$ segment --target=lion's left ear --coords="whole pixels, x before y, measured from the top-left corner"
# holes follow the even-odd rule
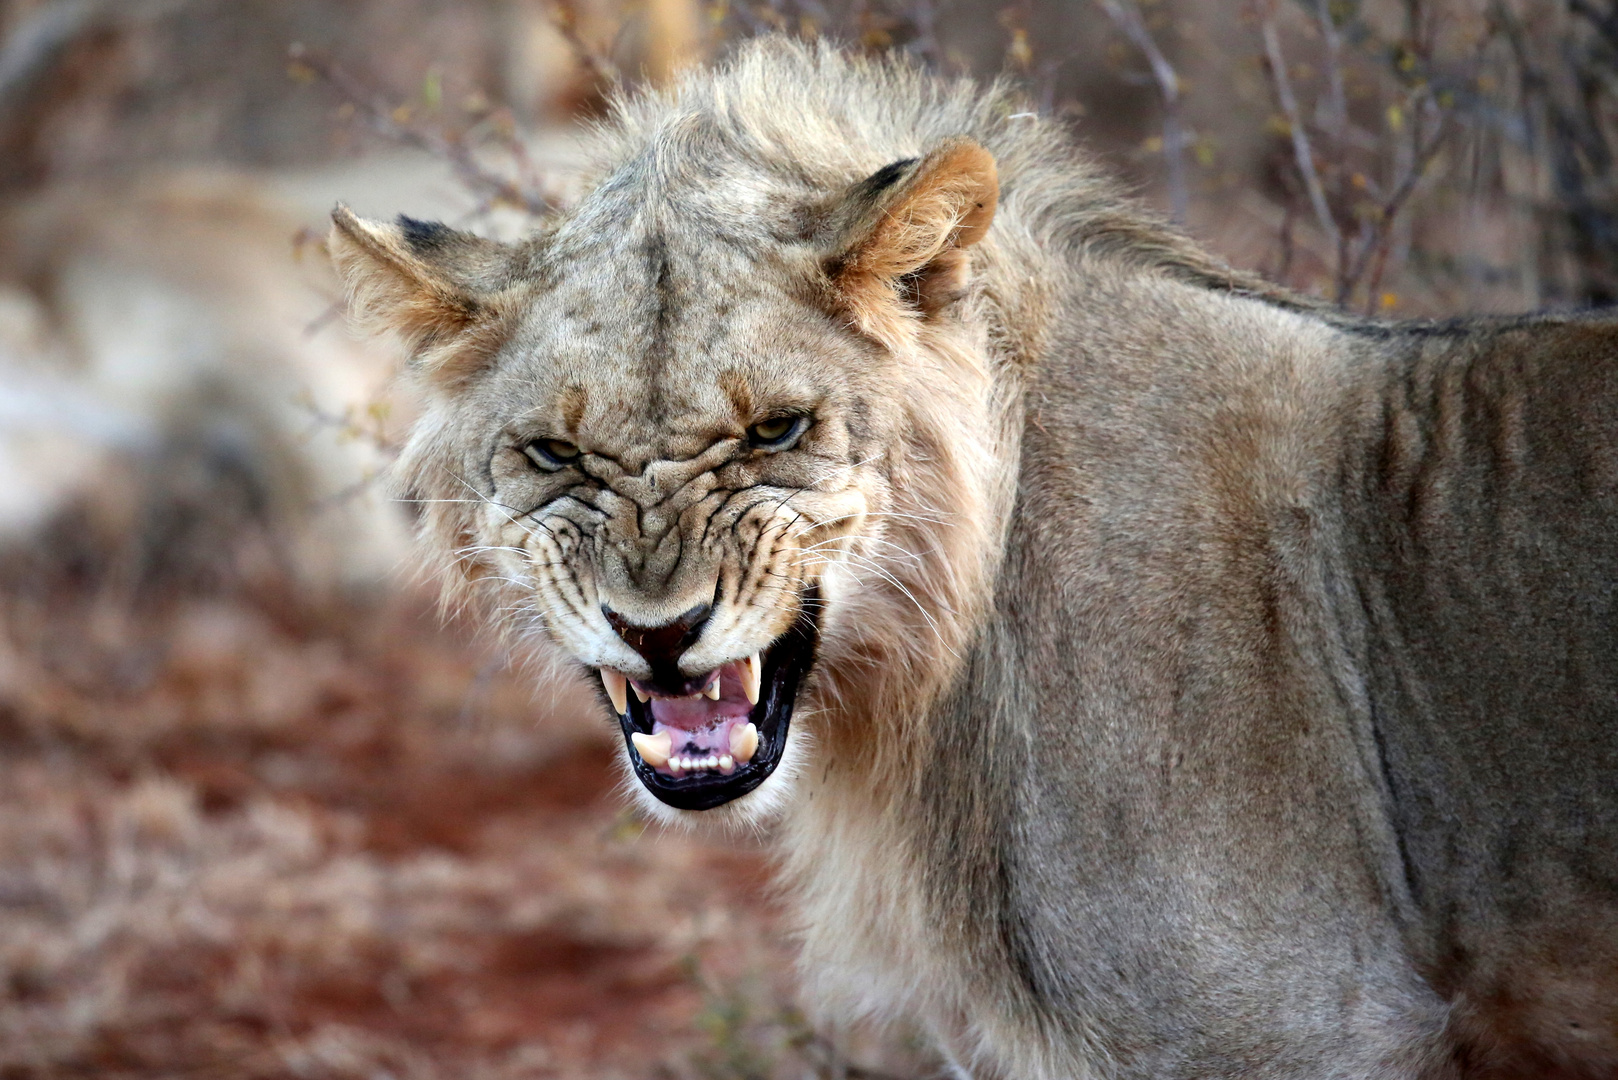
[[[854,185],[843,195],[833,213],[836,245],[826,267],[834,286],[862,330],[892,347],[908,339],[914,321],[937,313],[962,294],[971,262],[965,249],[983,238],[993,217],[998,199],[997,167],[993,156],[974,140],[962,137],[946,139],[923,158],[893,163]]]
[[[418,363],[437,379],[452,381],[470,374],[491,356],[484,340],[500,318],[502,295],[513,287],[514,248],[439,224],[400,216],[396,223],[367,221],[340,205],[335,209],[328,244],[333,262],[349,293],[349,315],[358,325],[397,332]]]

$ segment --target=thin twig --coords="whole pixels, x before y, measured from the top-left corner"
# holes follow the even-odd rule
[[[1180,81],[1174,69],[1163,54],[1147,29],[1133,0],[1096,0],[1115,24],[1146,57],[1162,101],[1163,115],[1163,152],[1167,169],[1171,216],[1176,223],[1184,223],[1188,214],[1189,192],[1184,160],[1184,151],[1188,138],[1181,110]]]
[[[1341,254],[1342,235],[1330,209],[1313,157],[1313,152],[1288,76],[1278,32],[1272,11],[1265,14],[1261,28],[1268,65],[1279,103],[1289,127],[1295,159],[1318,224],[1333,248]]]
[[[1328,99],[1329,111],[1327,128],[1338,143],[1342,142],[1347,125],[1346,89],[1341,56],[1341,38],[1332,15],[1330,0],[1316,0],[1316,18],[1321,31],[1325,54],[1325,63],[1329,93]]]
[[[1329,138],[1333,194],[1339,206],[1344,202],[1344,186],[1348,170],[1346,166],[1346,151],[1347,110],[1345,80],[1342,66],[1341,41],[1331,10],[1331,0],[1316,0],[1316,17],[1324,48],[1324,65],[1327,78],[1327,92],[1324,129]],[[1335,300],[1342,304],[1353,287],[1344,281],[1343,269],[1348,263],[1350,245],[1345,234],[1339,234],[1336,256],[1337,280],[1335,284]]]
[[[455,134],[419,128],[400,122],[387,101],[377,92],[329,58],[302,44],[294,43],[289,49],[289,59],[331,85],[362,113],[373,130],[390,140],[426,151],[449,162],[462,182],[472,191],[487,198],[490,202],[511,205],[537,216],[550,212],[553,202],[540,192],[526,189],[486,168],[476,157],[463,139]]]
[[[612,86],[622,85],[622,72],[613,61],[600,50],[584,40],[578,30],[578,13],[574,0],[544,0],[550,15],[551,22],[573,50],[577,58],[588,70],[597,83]]]
[[[1448,112],[1441,112],[1436,129],[1428,139],[1418,142],[1407,170],[1380,206],[1375,232],[1358,253],[1346,276],[1349,292],[1357,286],[1374,255],[1378,264],[1369,287],[1373,298],[1379,285],[1386,259],[1386,250],[1392,239],[1396,218],[1415,191],[1427,168],[1441,151],[1448,135]]]

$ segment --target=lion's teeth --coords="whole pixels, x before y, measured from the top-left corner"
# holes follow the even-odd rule
[[[618,714],[623,715],[627,710],[627,680],[625,676],[611,669],[601,668],[599,673],[605,688]]]
[[[761,671],[762,667],[760,654],[756,652],[741,662],[740,669],[741,681],[744,692],[750,704],[757,704],[759,699],[761,683]]]
[[[667,731],[656,734],[632,733],[630,739],[642,759],[648,765],[654,768],[663,766],[669,762],[672,737]]]
[[[705,696],[712,700],[719,701],[721,694],[721,681],[717,672],[711,685],[703,692]]]
[[[634,692],[637,698],[641,703],[645,703],[649,700],[649,696],[645,693],[637,686],[632,683],[630,685]]]
[[[730,735],[730,749],[735,761],[740,764],[745,764],[751,760],[758,746],[758,732],[756,726],[749,722],[732,729]]]
[[[718,757],[718,766],[721,771],[728,775],[734,770],[736,764],[734,759],[729,753]]]
[[[673,774],[677,777],[684,771],[684,758],[679,756],[675,756],[668,759],[667,766]]]

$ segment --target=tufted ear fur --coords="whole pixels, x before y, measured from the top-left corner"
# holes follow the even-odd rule
[[[999,196],[996,163],[987,150],[968,137],[947,138],[923,158],[895,162],[845,191],[833,213],[835,249],[826,266],[834,287],[862,330],[893,348],[909,340],[916,320],[934,315],[960,296],[967,282],[970,261],[965,249],[983,238],[991,222]]]
[[[418,364],[438,379],[454,381],[475,373],[492,357],[514,282],[515,248],[438,224],[400,216],[394,224],[363,220],[339,203],[332,213],[333,225],[328,242],[331,257],[349,295],[349,315],[358,326],[397,332]]]

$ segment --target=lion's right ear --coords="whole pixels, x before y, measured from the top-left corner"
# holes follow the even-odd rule
[[[328,246],[335,267],[348,293],[350,318],[359,326],[398,333],[416,359],[436,375],[465,375],[489,356],[463,337],[496,321],[503,306],[499,301],[512,284],[513,248],[433,222],[418,221],[401,215],[394,224],[362,220],[341,204],[334,208]]]
[[[854,185],[840,197],[832,215],[834,246],[826,270],[840,298],[862,330],[893,348],[908,340],[917,322],[936,315],[961,295],[968,281],[970,260],[966,249],[984,238],[995,213],[999,189],[994,157],[972,138],[956,137],[943,140],[924,157],[895,162]]]

